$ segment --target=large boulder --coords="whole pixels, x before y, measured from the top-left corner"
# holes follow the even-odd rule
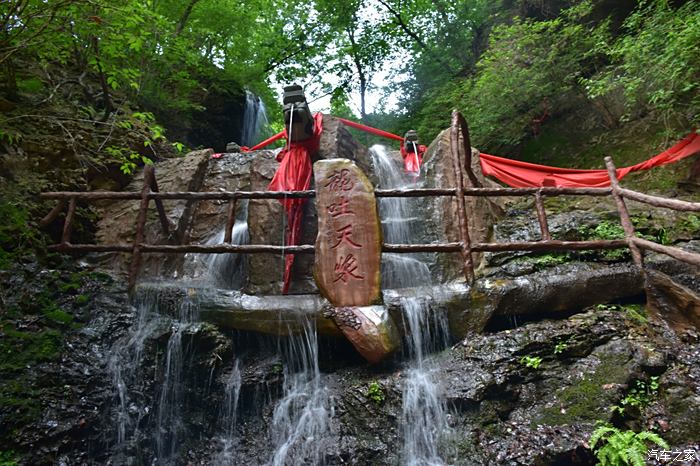
[[[202,187],[213,151],[207,149],[188,153],[182,158],[167,159],[156,164],[155,174],[160,191],[199,191]],[[133,242],[139,207],[139,200],[125,200],[113,201],[97,202],[96,209],[99,220],[97,224],[96,239],[97,244],[124,244]],[[147,222],[144,230],[146,243],[163,244],[175,243],[184,237],[189,228],[196,205],[194,201],[182,200],[167,200],[163,202],[170,225],[170,237],[162,235],[160,223],[152,200],[149,204]],[[170,274],[181,259],[175,255],[165,256],[146,254],[143,263],[142,274],[157,276]],[[119,273],[127,271],[130,260],[130,253],[109,253],[100,257],[99,262],[108,269]],[[138,171],[124,191],[140,192],[143,186],[143,171]]]
[[[425,155],[423,171],[425,178],[425,188],[455,188],[457,180],[450,147],[451,137],[449,130],[444,130],[430,145]],[[460,242],[456,197],[431,197],[424,200],[424,208],[426,229],[434,233],[436,241],[443,242]],[[488,242],[494,224],[503,212],[501,198],[475,197],[465,197],[470,238],[472,243]],[[462,266],[463,260],[459,254],[438,254],[431,266],[433,276],[441,282],[448,281],[463,277]],[[484,187],[493,187],[497,185],[483,176],[478,150],[472,148],[471,168],[479,184]],[[479,265],[483,257],[482,253],[473,253],[475,267]],[[463,173],[463,186],[474,187],[466,173]]]

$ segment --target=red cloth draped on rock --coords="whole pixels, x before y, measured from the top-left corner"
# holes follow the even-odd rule
[[[311,156],[318,151],[322,129],[322,115],[319,113],[314,116],[314,126],[313,137],[303,141],[291,142],[276,157],[280,164],[268,187],[269,191],[301,191],[310,189],[312,173]],[[301,229],[301,225],[303,214],[303,206],[307,199],[282,199],[280,201],[284,207],[287,215],[287,227],[285,233],[285,244],[290,246],[298,245]],[[294,254],[286,254],[285,259],[283,294],[287,294],[289,289],[291,274],[291,270],[294,260]],[[269,139],[286,137],[286,131],[282,136],[277,136]]]
[[[512,187],[536,187],[545,186],[568,187],[606,187],[611,184],[606,170],[589,170],[558,168],[503,158],[487,154],[481,152],[480,156],[483,175],[494,177]],[[676,162],[684,158],[700,153],[700,134],[693,132],[667,150],[643,162],[627,167],[617,169],[617,176],[619,180],[631,172],[645,170]]]

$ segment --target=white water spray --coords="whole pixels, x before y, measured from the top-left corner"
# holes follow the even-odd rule
[[[393,244],[407,244],[415,241],[416,230],[421,221],[417,212],[416,200],[409,198],[380,198],[379,203],[379,208],[383,229],[384,241]],[[431,281],[430,272],[425,262],[422,254],[403,254],[383,253],[382,258],[382,282],[383,288],[399,288],[429,285]],[[370,148],[370,153],[379,182],[379,188],[392,189],[412,188],[420,185],[420,180],[405,174],[403,169],[389,154],[385,146],[375,145]]]
[[[274,447],[274,452],[268,466],[284,466],[290,464],[299,465],[303,464],[316,465],[323,464],[323,456],[331,430],[331,421],[334,411],[327,387],[323,385],[318,363],[318,344],[315,323],[303,316],[303,330],[301,334],[290,336],[281,350],[287,361],[284,373],[284,394],[275,407],[270,434]]]

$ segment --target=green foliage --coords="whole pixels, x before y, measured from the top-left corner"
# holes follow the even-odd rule
[[[380,405],[384,403],[385,399],[385,393],[381,385],[378,382],[374,381],[369,384],[366,394],[367,398],[371,399],[376,405]]]
[[[638,409],[643,409],[655,398],[658,393],[659,387],[659,376],[651,376],[649,381],[637,380],[633,383],[623,399],[620,402],[620,404],[613,407],[612,411],[617,412],[621,415],[624,415],[627,407],[634,407]]]
[[[583,239],[596,240],[617,240],[626,238],[624,230],[620,223],[604,220],[594,227],[584,227],[580,229],[580,233]],[[615,261],[616,260],[622,260],[628,258],[630,255],[629,249],[625,248],[604,250],[599,253],[604,259]]]
[[[659,435],[652,432],[646,431],[636,433],[630,430],[622,431],[614,427],[607,425],[600,425],[592,434],[589,442],[591,449],[595,449],[595,454],[598,460],[600,466],[643,466],[646,464],[647,452],[650,444],[660,446],[668,450],[669,446]],[[603,442],[602,446],[599,445]]]
[[[697,46],[700,41],[700,1],[690,1],[677,8],[672,3],[665,0],[645,0],[639,2],[639,6],[624,22],[622,35],[613,42],[597,43],[597,50],[605,55],[611,64],[602,71],[588,79],[581,80],[591,98],[605,97],[621,90],[625,98],[627,110],[622,119],[628,119],[643,111],[654,110],[663,114],[667,118],[675,116],[687,121],[688,126],[697,124],[700,120],[700,114],[696,111],[700,103],[700,84],[698,77],[700,70],[700,52]]]
[[[4,336],[0,341],[0,353],[3,357],[0,361],[0,372],[4,373],[21,371],[27,367],[40,363],[53,361],[57,360],[63,343],[61,334],[58,330],[48,329],[37,332],[19,331],[6,324],[2,330]]]
[[[571,258],[566,254],[562,254],[555,253],[551,254],[544,254],[530,259],[529,262],[531,262],[536,270],[540,270],[544,269],[569,262]]]
[[[680,223],[679,227],[683,230],[685,230],[691,233],[696,233],[700,232],[700,216],[693,214],[689,214],[683,218]]]
[[[0,451],[0,466],[17,466],[18,456],[14,451],[10,450],[6,451]]]
[[[524,356],[520,358],[519,363],[528,368],[535,369],[535,370],[539,368],[542,362],[542,358],[541,357],[533,356]]]
[[[645,309],[642,305],[634,304],[621,305],[613,304],[596,304],[596,309],[600,311],[613,311],[624,312],[627,317],[639,324],[643,325],[648,323],[648,319],[645,313]]]
[[[29,214],[26,208],[9,202],[4,200],[0,200],[0,216],[3,220],[0,223],[0,270],[9,268],[12,263],[17,261],[24,256],[31,256],[35,255],[35,248],[40,246],[39,234],[28,224]]]
[[[555,346],[553,352],[556,355],[563,354],[567,347],[568,347],[568,343],[565,341],[559,341]]]
[[[593,27],[581,21],[592,10],[591,2],[584,1],[572,9],[566,10],[557,18],[544,21],[515,18],[512,23],[495,27],[490,36],[489,47],[478,62],[475,76],[469,80],[460,80],[445,87],[443,91],[468,117],[472,131],[473,142],[480,147],[493,147],[518,144],[529,135],[531,121],[542,114],[546,99],[562,99],[569,92],[578,88],[578,81],[596,59],[595,45],[608,37],[606,21]]]

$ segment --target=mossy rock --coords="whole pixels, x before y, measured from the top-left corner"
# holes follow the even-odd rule
[[[598,421],[608,421],[611,415],[611,408],[616,402],[619,396],[617,391],[606,387],[622,386],[627,383],[632,373],[632,361],[629,354],[617,353],[617,346],[614,342],[603,347],[601,351],[591,357],[599,361],[592,373],[584,373],[582,378],[558,390],[554,394],[553,406],[546,407],[536,419],[533,424],[558,425],[567,425],[581,422],[586,423],[594,423]]]

